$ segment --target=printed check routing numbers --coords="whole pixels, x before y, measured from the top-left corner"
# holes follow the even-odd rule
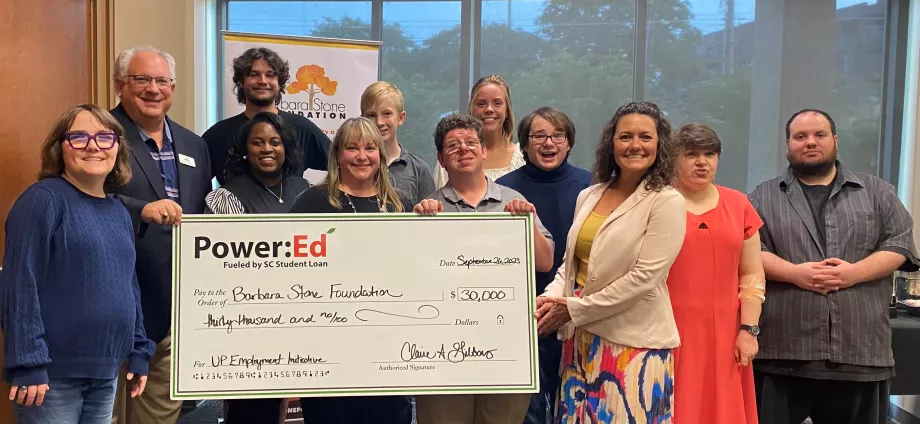
[[[532,216],[500,213],[445,214],[429,217],[407,214],[262,215],[187,215],[173,233],[173,273],[171,398],[178,399],[339,396],[395,394],[530,393],[538,392]]]

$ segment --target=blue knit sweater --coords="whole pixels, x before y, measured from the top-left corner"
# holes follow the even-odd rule
[[[500,178],[496,182],[520,192],[534,206],[541,221],[551,234],[555,243],[553,268],[548,272],[536,272],[537,294],[541,294],[553,279],[557,270],[561,266],[566,249],[567,236],[574,220],[575,204],[579,193],[591,184],[591,174],[587,171],[569,164],[566,159],[560,166],[548,172],[538,168],[528,161],[526,165]]]
[[[145,335],[139,292],[134,271],[135,257],[133,229],[129,214],[120,202],[111,197],[97,198],[84,193],[62,178],[51,178],[34,183],[15,202],[6,221],[5,253],[0,281],[0,323],[3,333],[4,379],[14,386],[45,384],[51,379],[70,378],[110,379],[118,376],[120,366],[128,359],[129,372],[145,376],[156,345]]]

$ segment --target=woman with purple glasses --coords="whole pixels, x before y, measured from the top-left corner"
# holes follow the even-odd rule
[[[119,201],[106,194],[110,189],[126,184],[131,178],[128,147],[123,141],[123,129],[109,113],[95,105],[78,105],[63,113],[41,146],[41,168],[37,179],[16,201],[7,217],[3,272],[0,276],[0,324],[3,334],[3,378],[12,386],[8,397],[14,404],[17,422],[21,424],[110,424],[120,367],[127,361],[130,392],[133,398],[143,393],[148,366],[156,345],[146,337],[135,271],[134,232],[129,214]]]

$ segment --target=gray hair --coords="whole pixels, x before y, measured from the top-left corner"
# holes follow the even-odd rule
[[[127,75],[129,65],[137,52],[151,52],[159,55],[167,62],[171,77],[175,83],[176,77],[176,64],[173,56],[166,52],[149,45],[136,45],[130,46],[121,51],[117,57],[115,63],[115,70],[114,79],[124,79]]]

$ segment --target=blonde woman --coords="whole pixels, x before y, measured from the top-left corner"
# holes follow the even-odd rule
[[[402,212],[409,209],[390,182],[387,165],[388,161],[386,149],[376,125],[367,118],[360,117],[348,119],[338,130],[332,142],[328,161],[328,172],[326,180],[302,193],[291,209],[290,213],[373,213]],[[354,424],[408,424],[411,420],[411,404],[406,396],[372,396],[358,397],[302,398],[301,403],[305,424],[345,423]]]
[[[493,181],[521,167],[525,164],[523,153],[517,144],[513,142],[514,124],[514,118],[509,85],[500,76],[491,75],[482,78],[472,87],[469,105],[469,113],[481,121],[483,135],[482,146],[488,155],[484,163],[484,173]],[[448,175],[444,168],[438,163],[435,176],[437,189],[447,185]]]
[[[111,420],[120,367],[127,362],[130,397],[137,397],[144,391],[149,362],[156,347],[146,336],[135,270],[134,232],[130,216],[122,203],[107,193],[114,188],[123,186],[131,179],[130,154],[122,126],[109,113],[95,105],[84,104],[73,107],[58,119],[41,148],[41,169],[37,179],[15,202],[6,221],[6,243],[0,292],[4,378],[12,387],[9,393],[19,424],[73,423],[108,424]]]
[[[402,212],[409,209],[390,182],[388,168],[380,163],[387,163],[388,158],[382,138],[375,124],[367,118],[358,117],[346,120],[337,131],[333,141],[328,159],[328,174],[323,182],[305,191],[297,200],[291,209],[290,213],[351,213]]]

